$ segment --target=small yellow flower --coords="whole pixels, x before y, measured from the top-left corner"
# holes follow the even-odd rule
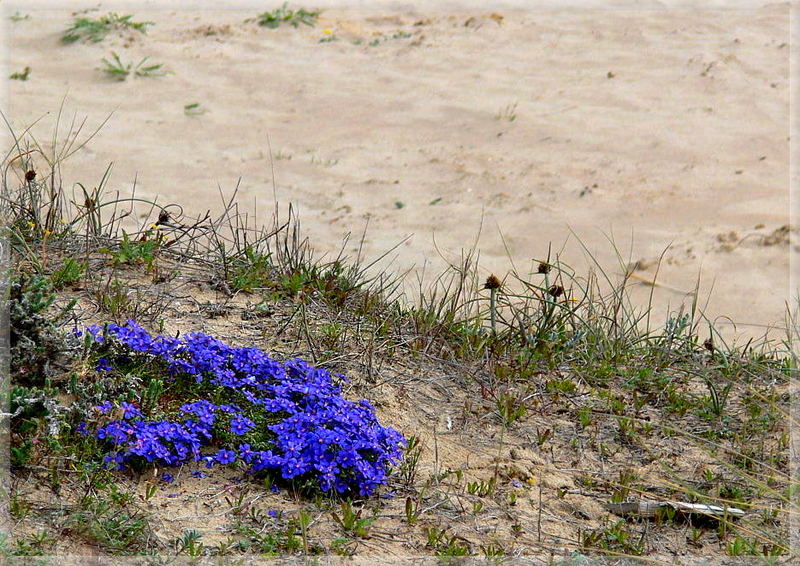
[[[62,217],[60,220],[59,218],[59,223],[66,223],[66,222]]]
[[[529,477],[526,481],[528,484],[532,486],[536,484],[536,479],[532,477]]]
[[[333,33],[334,32],[330,29],[325,29],[324,28],[323,33],[329,35]]]
[[[151,224],[150,228],[156,230],[158,230],[160,228],[157,224],[153,223],[155,224]]]
[[[31,228],[35,226],[35,223],[31,221],[28,221],[27,224]]]

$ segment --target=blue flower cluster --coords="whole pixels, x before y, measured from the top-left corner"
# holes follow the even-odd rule
[[[400,432],[378,423],[373,406],[366,401],[352,402],[344,399],[328,371],[313,367],[301,360],[279,363],[258,348],[235,348],[203,333],[192,333],[181,339],[165,336],[152,336],[132,320],[123,325],[89,326],[86,331],[102,355],[96,362],[97,372],[113,372],[115,362],[129,364],[133,360],[162,363],[168,383],[189,379],[198,391],[207,390],[234,402],[219,404],[202,398],[179,406],[178,419],[150,420],[133,404],[124,401],[113,414],[117,417],[94,431],[96,437],[107,441],[116,448],[106,459],[120,468],[133,459],[174,466],[191,459],[205,462],[208,467],[242,461],[254,472],[265,470],[275,472],[285,479],[313,479],[323,491],[335,490],[339,493],[356,491],[363,496],[372,494],[378,486],[386,483],[388,468],[399,462],[406,441]],[[213,455],[203,455],[201,448],[211,444],[224,444]],[[114,406],[109,402],[95,408],[100,413],[110,415]]]

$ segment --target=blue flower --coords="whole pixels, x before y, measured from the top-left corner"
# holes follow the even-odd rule
[[[236,453],[234,451],[225,449],[220,449],[214,457],[218,463],[223,464],[229,464],[235,461],[236,457]]]
[[[120,406],[123,410],[123,418],[127,420],[136,417],[140,418],[144,416],[137,407],[127,402],[122,402]]]
[[[253,428],[255,427],[255,423],[251,420],[241,415],[238,415],[232,419],[230,425],[230,429],[232,433],[240,436],[245,434]]]
[[[94,371],[101,372],[107,372],[113,370],[112,366],[108,362],[108,360],[104,357],[98,358],[97,364]]]
[[[131,459],[138,458],[161,465],[178,466],[191,458],[212,467],[217,463],[224,465],[236,462],[237,453],[232,446],[221,445],[214,456],[201,456],[201,448],[230,434],[243,437],[237,448],[239,458],[254,471],[268,470],[285,478],[315,479],[323,491],[354,492],[365,497],[387,482],[389,468],[400,461],[405,440],[399,432],[378,423],[373,406],[366,401],[352,402],[343,398],[336,380],[343,378],[298,359],[279,363],[257,348],[233,348],[216,339],[201,333],[190,334],[183,338],[159,336],[153,337],[132,320],[124,325],[111,324],[86,328],[98,344],[105,335],[104,351],[111,351],[117,360],[161,364],[170,382],[187,377],[196,382],[197,391],[213,393],[219,399],[220,389],[228,390],[232,403],[217,405],[201,397],[179,407],[183,418],[173,421],[151,421],[132,403],[121,403],[122,418],[97,429],[94,434],[114,447],[115,451],[106,461],[121,467]],[[111,413],[114,405],[107,401],[96,408],[103,414]],[[253,450],[251,442],[256,439],[262,449],[267,442],[268,450]],[[256,421],[271,423],[264,429],[256,430]],[[104,358],[98,364],[98,370],[110,367]],[[229,418],[218,419],[218,414],[228,414]]]
[[[168,473],[164,473],[161,478],[163,482],[167,483],[171,483],[174,481],[174,477]]]

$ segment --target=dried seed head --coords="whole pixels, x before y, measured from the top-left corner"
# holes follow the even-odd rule
[[[551,265],[545,262],[540,262],[538,265],[537,273],[540,274],[548,274],[551,270]]]
[[[548,295],[549,293],[552,297],[556,298],[560,296],[564,293],[564,289],[563,286],[559,285],[552,285],[548,290]]]
[[[487,279],[484,286],[484,289],[498,289],[501,287],[501,283],[499,279],[492,273]]]
[[[35,178],[37,174],[35,170],[32,169],[27,171],[26,170],[25,177],[26,182],[32,182]]]
[[[162,210],[159,215],[158,220],[156,223],[156,225],[168,223],[170,221],[170,217],[169,213],[165,210]]]
[[[713,354],[715,350],[715,346],[711,337],[710,337],[704,341],[703,345],[706,350]]]

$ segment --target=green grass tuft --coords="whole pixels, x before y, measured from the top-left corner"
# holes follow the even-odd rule
[[[288,4],[284,3],[282,7],[261,14],[255,19],[260,26],[275,29],[279,27],[282,23],[286,23],[297,29],[301,24],[313,27],[316,23],[321,12],[317,10],[307,10],[303,8],[295,10],[288,8]]]
[[[102,41],[113,30],[134,30],[145,34],[148,26],[154,25],[154,22],[138,22],[132,21],[132,15],[126,15],[122,16],[115,13],[109,13],[104,16],[95,19],[84,17],[74,18],[72,25],[62,34],[62,41],[65,43],[74,43],[80,40],[92,42],[96,43]]]

